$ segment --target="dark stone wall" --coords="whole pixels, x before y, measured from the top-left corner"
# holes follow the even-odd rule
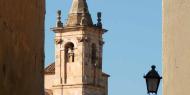
[[[45,0],[0,0],[0,95],[43,95],[44,90],[43,92],[44,86],[43,88],[44,81],[43,77],[44,61],[44,30],[45,8]]]

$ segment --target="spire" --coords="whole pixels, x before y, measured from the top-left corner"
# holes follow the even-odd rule
[[[93,25],[92,20],[92,19],[89,12],[87,2],[86,4],[86,0],[73,0],[71,9],[70,10],[70,11],[68,19],[66,26],[76,26],[78,25],[91,26]]]

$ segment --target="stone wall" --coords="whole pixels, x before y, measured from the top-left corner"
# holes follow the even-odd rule
[[[190,0],[163,0],[163,95],[189,95],[190,85],[189,87],[190,81]]]
[[[54,74],[48,74],[44,75],[44,85],[45,89],[53,89],[53,87],[55,76]]]
[[[43,0],[0,0],[0,95],[43,95],[43,84],[44,54],[44,27],[45,5],[45,1]]]

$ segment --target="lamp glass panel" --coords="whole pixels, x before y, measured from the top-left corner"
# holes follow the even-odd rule
[[[152,79],[150,78],[147,79],[147,84],[149,92],[153,92],[157,91],[157,87],[159,80],[155,78]]]

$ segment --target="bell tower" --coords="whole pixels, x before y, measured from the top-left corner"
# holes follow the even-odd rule
[[[87,6],[86,0],[73,0],[67,22],[64,25],[61,21],[61,11],[58,11],[57,16],[57,21],[56,25],[57,26],[52,29],[54,31],[55,35],[55,76],[53,88],[53,95],[107,95],[108,79],[109,75],[106,74],[102,72],[102,50],[104,42],[102,36],[107,30],[106,30],[102,28],[101,18],[101,14],[99,11],[97,14],[98,19],[97,20],[97,24],[93,24],[92,19]]]

